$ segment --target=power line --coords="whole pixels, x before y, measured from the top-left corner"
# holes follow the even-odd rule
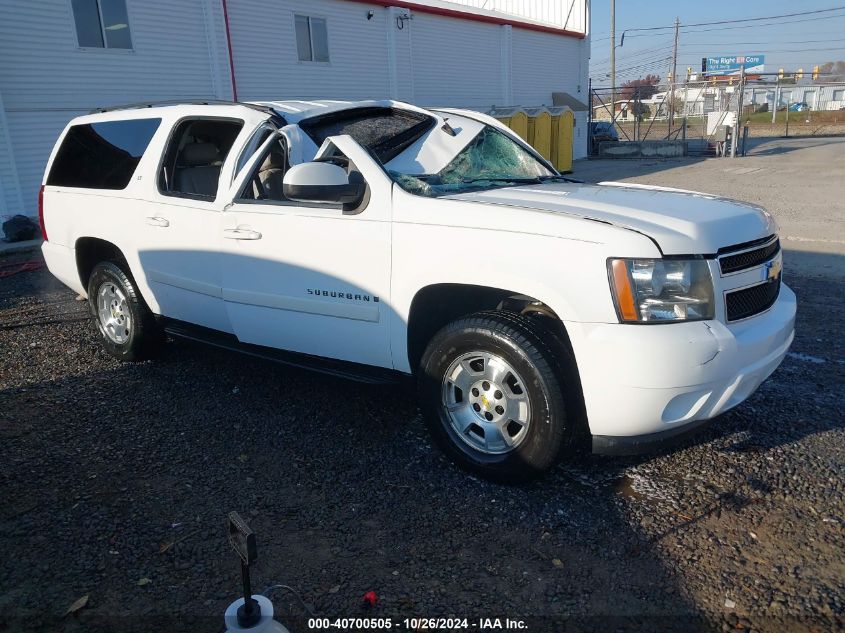
[[[624,69],[620,71],[617,71],[617,77],[636,77],[652,73],[654,70],[658,72],[665,68],[670,58],[667,57],[666,59],[660,60],[641,67]],[[590,77],[602,79],[609,77],[609,73],[605,71],[601,71],[595,72],[591,71]]]
[[[637,49],[629,54],[626,54],[626,59],[632,58],[637,56],[641,56],[646,53],[665,50],[669,50],[672,48],[672,44],[665,44],[667,45],[653,47],[649,48]],[[610,57],[605,57],[596,60],[592,63],[603,63],[608,61]]]
[[[659,59],[664,59],[669,55],[669,51],[662,51],[658,53],[650,53],[647,57],[633,58],[627,58],[620,62],[626,64],[637,63],[642,63]],[[596,63],[590,63],[591,67],[596,68],[609,67],[608,62],[600,62]]]
[[[624,73],[618,76],[617,79],[624,84],[624,83],[628,81],[645,78],[648,74],[661,76],[657,67],[648,71],[632,72]],[[598,77],[593,77],[599,80],[606,78],[603,75]]]
[[[820,40],[808,40],[786,41],[778,40],[777,44],[798,44],[821,43],[845,42],[845,39],[822,39]],[[764,45],[771,44],[771,40],[766,41],[748,42],[739,42],[731,41],[730,45],[740,46],[741,45]],[[707,44],[704,42],[687,42],[686,45],[702,45]]]
[[[653,57],[656,55],[663,55],[668,54],[671,50],[671,46],[660,50],[652,51],[638,55],[628,55],[621,59],[622,63],[628,63]],[[607,59],[595,61],[591,60],[591,65],[595,66],[608,65],[609,61]],[[618,59],[617,63],[619,63]]]
[[[667,55],[631,65],[626,66],[620,70],[626,72],[632,70],[661,65],[665,65],[671,58],[671,54]]]
[[[812,34],[816,36],[824,36],[832,40],[843,34],[842,27],[833,31],[820,31],[813,29]],[[726,38],[745,37],[739,33],[739,35],[730,33],[720,34],[716,33],[716,34],[705,36],[703,36],[703,41],[699,43],[710,43],[715,38],[723,37]],[[769,35],[769,37],[778,36],[786,37],[799,34],[779,34]],[[841,16],[834,16],[830,19],[837,17],[845,17],[845,15]],[[758,25],[758,28],[765,28],[765,25],[761,26]],[[696,37],[691,35],[690,37]]]
[[[633,70],[640,69],[647,67],[651,67],[667,63],[672,57],[668,55],[661,58],[653,60],[649,62],[623,68],[616,71],[619,72],[625,72]]]
[[[761,25],[757,24],[745,25],[729,27],[721,27],[705,29],[696,29],[684,30],[684,27],[681,28],[681,33],[685,34],[692,33],[700,33],[718,31],[725,31],[752,28],[761,29],[798,23],[822,20],[828,20],[832,18],[840,18],[845,17],[845,13],[840,15],[809,18]],[[652,36],[644,32],[643,34],[626,35],[629,38],[648,37]]]
[[[838,47],[826,48],[792,49],[766,49],[766,53],[779,53],[800,52],[829,51],[845,51],[845,47],[839,46]],[[684,53],[688,54],[692,54],[696,52],[687,49]],[[711,49],[703,49],[704,55],[709,50],[713,50]]]
[[[791,17],[831,12],[845,9],[845,5],[831,8],[799,12],[779,15],[716,21],[686,24],[683,26],[690,27],[705,26],[746,22],[772,20]],[[659,26],[655,27],[650,27],[627,29],[625,31],[645,31],[660,30],[674,28],[673,26]]]
[[[652,68],[666,64],[670,60],[670,55],[665,57],[644,63],[626,67],[621,69],[617,69],[617,73],[621,73],[648,68]],[[607,73],[608,67],[603,69],[591,69],[591,73],[594,72],[601,74]]]

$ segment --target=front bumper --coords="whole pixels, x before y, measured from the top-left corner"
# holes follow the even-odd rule
[[[783,284],[778,299],[768,311],[746,320],[728,325],[718,321],[654,325],[592,324],[567,324],[578,364],[594,451],[615,454],[638,452],[690,431],[747,399],[783,360],[793,339],[796,310],[795,294]]]

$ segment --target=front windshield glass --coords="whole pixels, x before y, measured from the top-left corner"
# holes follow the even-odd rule
[[[431,197],[473,190],[516,185],[538,183],[545,179],[557,176],[530,153],[505,134],[487,124],[466,147],[457,154],[449,164],[436,174],[413,175],[394,171],[388,172],[402,188],[411,193]]]

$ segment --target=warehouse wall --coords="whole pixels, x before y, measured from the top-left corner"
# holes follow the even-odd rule
[[[487,110],[492,107],[514,105],[529,106],[552,105],[552,92],[565,91],[586,102],[589,40],[511,26],[432,14],[424,11],[382,7],[344,0],[310,0],[307,4],[297,0],[230,0],[229,6],[238,93],[241,99],[367,99],[392,98],[426,106],[451,106]],[[293,19],[296,13],[327,19],[330,61],[326,63],[298,62]],[[574,157],[586,156],[586,112],[576,116]],[[571,20],[582,19],[578,5]],[[414,19],[400,19],[410,14]]]
[[[239,99],[254,100],[310,99],[320,98],[357,99],[386,98],[390,93],[387,70],[387,11],[379,8],[372,20],[366,18],[368,6],[340,0],[311,0],[306,3],[296,0],[229,0],[228,6],[238,93]],[[295,12],[327,20],[330,63],[302,62],[298,60],[294,26]]]
[[[455,3],[479,9],[485,9],[509,14],[578,32],[585,33],[588,27],[588,13],[586,3],[581,0],[520,0],[450,0]]]
[[[161,99],[186,98],[232,98],[221,4],[218,0],[127,0],[127,10],[134,49],[81,49],[77,43],[75,25],[69,0],[41,0],[34,2],[0,0],[0,89],[5,115],[0,118],[0,189],[5,194],[0,200],[0,216],[20,213],[35,214],[37,192],[49,154],[58,135],[69,119],[97,107]]]
[[[412,51],[411,67],[407,70],[413,78],[414,101],[421,105],[447,105],[488,109],[494,104],[502,104],[501,33],[503,26],[450,18],[417,12],[406,29]]]
[[[586,92],[588,40],[394,7],[390,8],[343,0],[228,0],[238,97],[244,100],[333,98],[342,99],[392,98],[427,105],[454,106],[486,110],[493,106],[550,104],[553,91],[566,91],[581,99]],[[68,120],[96,107],[146,101],[185,98],[232,99],[228,52],[221,0],[126,0],[133,49],[83,49],[78,46],[70,0],[40,0],[36,2],[0,0],[0,216],[18,213],[35,214],[38,187],[53,143]],[[327,19],[330,63],[298,62],[294,28],[294,12]],[[575,157],[586,154],[586,142],[581,147],[577,127]]]
[[[26,207],[23,203],[18,173],[4,108],[2,95],[0,92],[0,223],[4,220],[6,216],[23,213]]]
[[[513,61],[513,88],[516,105],[551,105],[551,92],[558,91],[567,92],[584,103],[588,102],[587,93],[589,89],[588,68],[589,47],[586,41],[522,29],[513,29],[512,57]],[[587,111],[575,113],[573,158],[581,158],[587,156]],[[555,73],[551,76],[550,69]]]

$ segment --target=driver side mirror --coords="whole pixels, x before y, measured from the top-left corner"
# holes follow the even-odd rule
[[[352,174],[359,177],[351,182],[346,170],[338,165],[328,162],[306,162],[292,167],[285,173],[283,181],[283,191],[286,198],[293,201],[317,203],[339,204],[356,206],[363,199],[366,189],[366,184],[359,174]]]

